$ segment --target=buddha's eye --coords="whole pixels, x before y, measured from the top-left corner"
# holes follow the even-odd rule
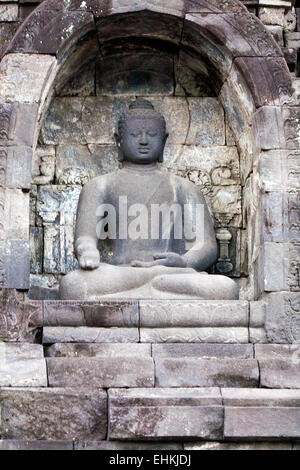
[[[148,132],[147,134],[151,137],[153,137],[157,135],[157,133],[155,132]]]
[[[137,137],[141,134],[138,132],[134,132],[130,134],[130,135],[134,137]]]

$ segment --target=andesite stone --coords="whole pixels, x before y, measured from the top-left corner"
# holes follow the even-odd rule
[[[132,357],[151,357],[151,344],[123,343],[71,343],[56,343],[46,348],[45,353],[45,357],[121,357]]]
[[[94,327],[43,327],[43,344],[62,343],[81,343],[79,342],[88,343],[135,343],[139,342],[139,333],[138,328],[122,328],[114,327],[110,328]]]
[[[119,389],[109,390],[110,428],[109,439],[114,440],[125,440],[172,439],[189,439],[199,437],[205,439],[222,439],[223,419],[223,413],[222,402],[219,390],[215,388],[197,389],[186,389],[182,388],[172,389],[144,389],[140,388],[127,390]]]
[[[259,371],[257,361],[252,359],[216,359],[212,358],[208,359],[200,358],[159,358],[155,357],[155,364],[156,384],[160,387],[254,387],[258,387]]]
[[[60,440],[73,441],[73,439],[105,439],[107,430],[107,395],[105,391],[98,389],[91,390],[87,385],[83,388],[34,388],[26,389],[21,387],[17,388],[0,388],[0,395],[1,422],[0,429],[2,439],[43,440]]]
[[[140,328],[140,341],[144,343],[221,343],[249,343],[249,333],[247,327],[205,327],[201,328],[197,327],[177,327],[173,328]]]
[[[115,301],[105,302],[96,302],[98,303],[88,302],[60,301],[44,301],[44,326],[56,326],[60,327],[67,326],[105,327],[137,327],[139,323],[138,303],[133,301],[131,302],[126,301],[120,302]]]
[[[153,359],[149,357],[117,356],[113,357],[95,357],[87,359],[83,357],[70,358],[60,357],[46,358],[47,364],[49,387],[77,387],[89,385],[91,387],[105,388],[112,387],[154,387],[154,366]]]

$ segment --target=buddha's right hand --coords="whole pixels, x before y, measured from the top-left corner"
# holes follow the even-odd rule
[[[99,267],[100,263],[100,255],[98,251],[98,250],[93,249],[90,249],[86,250],[81,252],[83,253],[78,254],[78,261],[81,269],[91,270],[96,269]]]

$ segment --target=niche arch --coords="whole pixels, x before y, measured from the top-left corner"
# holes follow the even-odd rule
[[[181,59],[185,53],[207,60],[211,71],[212,85],[217,91],[230,123],[240,154],[241,172],[245,181],[244,216],[248,231],[249,280],[246,287],[248,299],[258,299],[266,292],[291,289],[294,279],[282,280],[282,289],[273,285],[266,275],[281,242],[286,245],[287,239],[278,234],[278,221],[271,220],[266,229],[262,216],[270,197],[285,198],[289,183],[288,176],[280,176],[275,183],[267,164],[272,157],[276,161],[275,165],[288,166],[291,151],[298,150],[297,129],[290,74],[280,49],[271,35],[257,19],[237,0],[173,0],[163,7],[158,1],[118,0],[44,0],[22,24],[7,49],[0,66],[1,140],[1,199],[0,210],[10,223],[1,226],[1,252],[0,281],[2,288],[29,289],[28,193],[31,183],[32,155],[37,144],[40,127],[56,86],[66,82],[87,61],[97,54],[105,44],[130,38],[145,41],[150,40],[173,48]]]

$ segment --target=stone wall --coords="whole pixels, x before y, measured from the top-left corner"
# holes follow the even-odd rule
[[[108,47],[116,50],[106,50],[101,61],[89,61],[76,76],[66,83],[63,77],[56,87],[55,95],[41,131],[40,144],[34,156],[33,175],[33,186],[30,194],[31,204],[30,227],[31,262],[31,284],[43,287],[55,287],[61,275],[77,267],[72,245],[76,206],[81,185],[96,174],[108,172],[118,167],[112,137],[115,124],[110,116],[117,115],[125,104],[136,95],[149,96],[169,118],[169,125],[177,136],[171,134],[166,151],[165,167],[199,184],[204,192],[217,229],[226,226],[231,235],[229,255],[233,268],[229,275],[236,278],[248,276],[248,265],[247,242],[251,236],[247,230],[253,183],[251,173],[239,175],[239,159],[244,159],[245,155],[238,155],[234,139],[217,97],[212,89],[218,90],[218,85],[210,83],[212,75],[204,62],[196,65],[192,57],[176,60],[172,50],[163,50],[162,44],[149,44],[139,49],[129,42],[118,56],[119,48],[110,43]],[[298,9],[294,9],[292,1],[262,1],[243,2],[266,26],[281,47],[292,75],[297,75],[298,26],[297,19]],[[3,53],[15,30],[38,3],[24,1],[4,3],[0,17],[0,31]],[[86,43],[93,49],[93,39],[89,38]],[[270,202],[266,196],[265,201],[267,213]],[[296,96],[299,82],[295,77]],[[126,66],[128,72],[122,75],[121,71]],[[297,279],[292,278],[290,284],[297,284]],[[199,136],[199,123],[204,131]],[[297,204],[292,197],[289,205]],[[299,271],[295,262],[295,277]],[[266,291],[275,290],[272,284]],[[272,264],[265,269],[273,270]],[[103,125],[99,127],[100,117]],[[160,74],[155,73],[159,68]]]
[[[118,169],[117,151],[114,140],[116,122],[120,114],[136,96],[143,96],[153,102],[156,109],[162,112],[166,119],[169,134],[163,166],[167,170],[189,179],[201,188],[205,195],[217,229],[225,224],[231,233],[230,256],[233,262],[232,277],[240,276],[240,244],[242,228],[241,188],[239,166],[239,155],[222,107],[207,81],[203,79],[203,70],[208,74],[204,62],[202,74],[183,66],[170,54],[155,54],[144,50],[133,54],[113,55],[96,63],[92,61],[72,80],[57,90],[42,127],[39,140],[40,144],[35,154],[33,173],[33,188],[31,192],[31,242],[32,249],[31,262],[32,284],[48,286],[61,275],[73,270],[78,266],[73,254],[73,235],[78,197],[83,184],[92,177]],[[102,251],[102,259],[109,261],[105,247]]]

